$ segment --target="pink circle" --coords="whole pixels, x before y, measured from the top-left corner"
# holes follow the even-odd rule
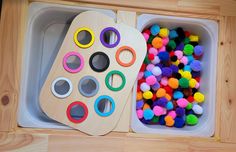
[[[188,61],[188,58],[185,56],[183,56],[180,61],[182,63],[185,65],[187,65]]]
[[[162,46],[159,50],[159,52],[165,52],[166,51],[166,47],[164,46]]]
[[[163,114],[164,113],[164,109],[163,108],[159,106],[155,106],[153,109],[153,111],[155,115],[155,116],[159,116]]]
[[[139,119],[142,119],[143,117],[143,110],[137,110],[136,112]]]
[[[143,33],[144,38],[147,42],[149,38],[149,35],[146,33]]]
[[[183,57],[183,52],[179,50],[176,50],[174,53],[177,57],[179,60]]]
[[[169,41],[169,39],[170,38],[166,37],[162,39],[163,45],[167,45]]]
[[[154,85],[157,81],[155,76],[152,75],[146,78],[146,83],[149,85]]]
[[[152,47],[147,51],[151,54],[157,55],[158,54],[158,50],[156,48]]]
[[[185,99],[185,98],[181,98],[177,100],[177,105],[182,108],[185,108],[188,104],[188,100]]]
[[[169,116],[171,116],[174,120],[176,117],[176,112],[173,110],[169,112],[168,115]]]
[[[152,69],[156,66],[152,64],[148,64],[146,68],[146,70],[151,71],[152,71]]]
[[[168,84],[168,78],[166,77],[164,77],[162,78],[160,83],[164,86],[167,86]]]
[[[200,83],[196,83],[195,88],[198,89],[199,89],[200,85]]]
[[[84,60],[82,55],[77,52],[71,51],[73,52],[69,52],[64,56],[63,61],[63,66],[65,70],[71,73],[76,73],[80,71],[81,71],[84,66]],[[67,63],[67,61],[70,56],[77,56],[80,60],[80,66],[78,68],[74,69],[72,69],[68,67],[66,61]]]
[[[138,74],[138,78],[137,76],[138,80],[142,79],[143,75],[144,77],[144,72],[139,72]]]

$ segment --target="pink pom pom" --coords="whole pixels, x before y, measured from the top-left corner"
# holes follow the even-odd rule
[[[170,38],[166,37],[162,39],[162,42],[164,46],[168,44],[169,40],[169,39]]]
[[[162,78],[160,83],[164,86],[167,86],[168,84],[168,78],[166,77],[164,77]]]
[[[159,52],[165,52],[166,51],[166,47],[164,46],[162,46],[159,50]]]
[[[146,78],[146,83],[149,85],[154,85],[157,81],[155,76],[152,75]]]
[[[144,72],[139,72],[138,74],[138,78],[137,76],[138,80],[142,79],[143,75],[144,77]]]
[[[188,58],[185,56],[183,56],[180,60],[180,62],[184,64],[185,65],[187,65],[188,61]]]
[[[152,47],[148,50],[149,54],[152,54],[157,55],[158,54],[158,50],[156,48]]]
[[[177,57],[179,60],[183,57],[183,52],[179,50],[176,50],[174,53]]]
[[[153,109],[154,114],[155,116],[159,116],[163,114],[164,113],[164,109],[163,108],[159,106],[155,106]]]
[[[166,115],[167,113],[167,109],[165,108],[163,108],[163,112],[162,115]]]
[[[200,83],[196,83],[195,88],[198,89],[199,89],[200,85]]]
[[[137,110],[136,112],[139,119],[142,119],[143,117],[143,110]]]
[[[152,71],[152,69],[156,66],[152,64],[148,64],[146,68],[146,70],[151,71]]]
[[[144,38],[146,41],[147,42],[149,38],[149,35],[147,33],[143,33]]]
[[[174,120],[176,117],[176,112],[173,110],[169,112],[168,115],[169,116],[171,116]]]
[[[185,98],[181,98],[177,100],[177,105],[182,108],[185,108],[188,104],[188,100],[185,99]]]

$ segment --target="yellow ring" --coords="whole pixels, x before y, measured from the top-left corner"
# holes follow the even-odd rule
[[[78,47],[79,46],[81,48],[87,48],[93,45],[95,38],[94,34],[92,30],[86,27],[84,27],[77,29],[77,30],[74,35],[74,41]],[[88,44],[84,44],[86,45],[80,43],[77,39],[78,34],[82,31],[88,31],[91,35],[91,40]]]

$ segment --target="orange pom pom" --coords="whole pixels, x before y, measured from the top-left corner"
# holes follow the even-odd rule
[[[157,49],[162,47],[163,45],[162,39],[160,37],[156,37],[152,40],[152,44],[154,48],[158,48]]]
[[[165,98],[169,101],[172,99],[170,95],[168,94],[167,95],[166,93]]]
[[[143,110],[148,109],[150,109],[150,107],[146,102],[143,107]]]
[[[165,96],[166,94],[166,90],[162,88],[159,88],[156,93],[157,98],[160,98]]]
[[[141,100],[143,95],[142,96],[142,92],[140,90],[138,93],[137,91],[136,100]]]
[[[171,88],[176,89],[178,88],[179,84],[179,83],[178,79],[174,78],[170,78],[168,81],[168,84]]]
[[[165,119],[166,125],[167,126],[171,127],[172,126],[174,125],[174,121],[172,117],[171,116],[167,116],[163,119]]]

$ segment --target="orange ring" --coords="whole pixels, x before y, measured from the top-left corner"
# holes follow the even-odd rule
[[[121,47],[117,50],[116,55],[116,59],[118,63],[122,66],[127,67],[131,66],[133,63],[134,65],[134,63],[136,59],[136,54],[134,50],[135,49],[130,48],[132,47],[126,46],[122,46],[124,47]],[[131,52],[133,57],[131,61],[127,63],[122,62],[119,57],[120,53],[125,50],[126,50],[127,50]]]

